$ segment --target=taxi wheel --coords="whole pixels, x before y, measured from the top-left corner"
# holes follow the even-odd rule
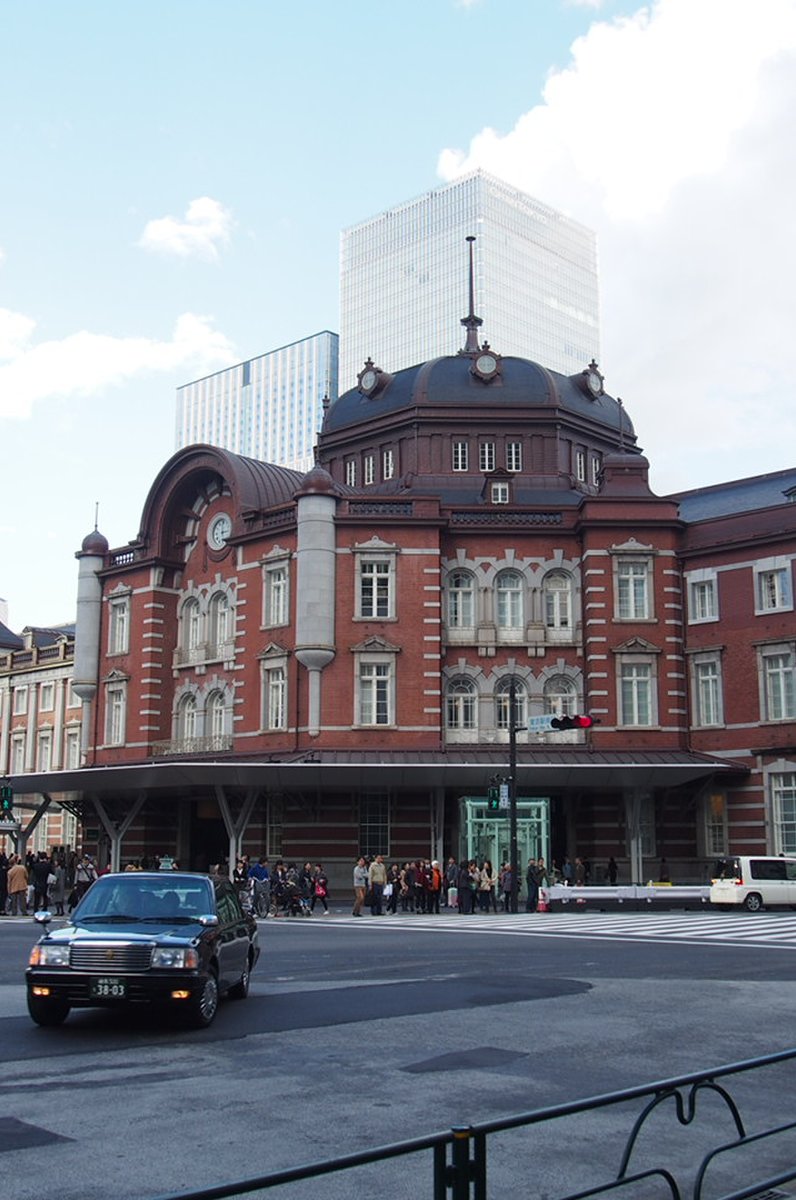
[[[231,987],[228,992],[229,998],[239,1000],[246,999],[249,993],[251,966],[251,954],[247,958],[246,965],[237,984]]]
[[[188,1022],[193,1028],[207,1028],[215,1018],[219,1001],[219,993],[218,982],[215,974],[210,972],[205,980],[202,989],[190,999],[190,1006],[187,1014]]]
[[[62,999],[55,999],[32,995],[28,992],[27,1001],[28,1011],[33,1021],[38,1025],[43,1027],[60,1025],[65,1021],[70,1011],[70,1005]]]

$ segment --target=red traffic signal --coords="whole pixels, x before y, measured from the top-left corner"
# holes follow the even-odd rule
[[[571,715],[552,718],[550,724],[552,730],[557,731],[563,731],[577,729],[584,729],[592,727],[594,723],[594,719],[590,716],[586,715]]]

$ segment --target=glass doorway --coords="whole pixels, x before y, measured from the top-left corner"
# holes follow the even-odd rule
[[[510,821],[508,815],[496,815],[487,809],[487,797],[463,797],[460,802],[461,807],[462,855],[481,863],[487,858],[496,869],[510,860]],[[550,863],[550,798],[522,797],[517,799],[517,823],[518,859],[523,876],[529,859],[542,857]]]

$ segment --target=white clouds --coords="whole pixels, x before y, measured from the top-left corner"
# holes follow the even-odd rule
[[[30,417],[35,404],[46,399],[92,395],[137,377],[183,369],[187,372],[201,373],[236,361],[232,345],[225,336],[213,328],[208,318],[186,313],[179,316],[170,341],[131,337],[122,338],[81,331],[56,341],[34,342],[35,321],[21,314],[0,309],[0,418],[23,419]]]
[[[605,367],[610,388],[624,397],[640,438],[667,489],[790,465],[796,440],[796,404],[781,402],[792,393],[789,339],[796,317],[791,281],[796,270],[791,208],[796,176],[791,114],[796,103],[796,0],[769,0],[753,7],[744,0],[660,0],[623,20],[597,23],[573,45],[571,65],[547,79],[543,103],[525,113],[505,137],[487,128],[474,137],[467,152],[444,150],[439,170],[445,179],[480,165],[597,229],[599,235]],[[776,440],[763,413],[778,420]]]
[[[234,223],[231,213],[219,202],[209,197],[202,197],[191,201],[183,219],[168,216],[152,220],[147,223],[138,244],[148,250],[184,258],[193,257],[215,260],[218,256],[218,250],[229,242]]]

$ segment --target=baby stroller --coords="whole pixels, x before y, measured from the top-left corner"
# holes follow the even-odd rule
[[[289,879],[277,886],[276,892],[272,892],[272,905],[273,915],[296,916],[307,917],[311,915],[311,911],[308,900],[302,893],[297,881]]]

